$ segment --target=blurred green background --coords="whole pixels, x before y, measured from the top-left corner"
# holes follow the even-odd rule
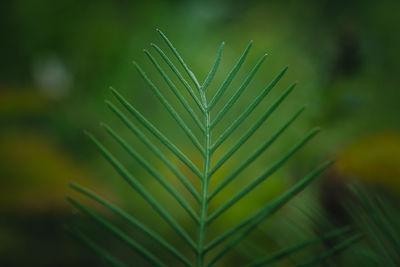
[[[350,178],[379,187],[396,195],[399,189],[400,159],[399,103],[400,35],[400,1],[313,1],[182,1],[92,1],[6,0],[1,2],[0,83],[0,266],[86,266],[103,264],[64,231],[64,224],[80,224],[90,232],[100,231],[86,223],[65,200],[65,195],[75,195],[66,185],[70,180],[88,186],[132,212],[170,238],[174,238],[174,232],[154,218],[154,214],[146,203],[122,181],[83,134],[83,128],[94,132],[167,207],[189,230],[192,225],[184,213],[174,209],[175,203],[150,176],[104,133],[97,123],[105,120],[132,142],[141,153],[151,158],[150,154],[104,105],[104,99],[113,99],[107,87],[113,86],[169,136],[201,167],[200,159],[169,116],[141,79],[131,62],[135,59],[164,92],[169,90],[141,51],[153,42],[168,50],[154,28],[163,30],[202,82],[214,61],[220,42],[227,42],[220,69],[210,88],[210,97],[227,75],[250,40],[254,40],[254,44],[246,62],[217,109],[223,105],[262,55],[268,53],[266,61],[232,112],[216,130],[215,136],[221,133],[261,90],[284,66],[289,65],[288,73],[252,116],[253,120],[293,81],[299,82],[295,91],[257,133],[250,143],[218,173],[212,187],[258,145],[303,104],[308,104],[307,112],[243,176],[254,177],[313,127],[320,126],[323,131],[270,180],[216,222],[209,235],[233,224],[271,199],[326,158],[337,158],[337,164],[293,205],[304,206],[308,198],[319,199],[323,210],[339,221],[341,215],[332,210],[326,195],[340,196],[337,186]],[[280,245],[275,236],[284,244],[292,228],[284,218],[295,219],[289,208],[281,217],[265,226],[263,248],[267,252]],[[210,209],[214,209],[245,184],[247,180],[239,179],[212,202]],[[139,262],[139,266],[144,263],[141,258],[127,252],[105,233],[97,239]],[[217,153],[217,158],[222,156],[252,121],[248,121]],[[243,252],[226,260],[227,265],[233,260],[245,261],[250,256]],[[98,206],[103,215],[113,217]],[[164,165],[155,162],[162,172]],[[182,186],[175,184],[183,192]]]

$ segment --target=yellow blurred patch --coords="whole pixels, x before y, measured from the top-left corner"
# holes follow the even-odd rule
[[[38,91],[33,88],[24,89],[16,88],[8,88],[0,91],[0,117],[9,117],[28,116],[44,114],[46,110],[48,110],[50,102],[42,95]]]
[[[90,173],[80,164],[66,151],[61,148],[58,144],[39,134],[31,132],[15,131],[8,131],[0,134],[0,166],[2,178],[0,192],[0,212],[8,211],[17,209],[20,212],[43,212],[57,209],[70,208],[64,196],[70,191],[68,186],[68,182],[80,182],[86,186],[90,180]]]
[[[377,185],[381,185],[389,187],[395,187],[396,189],[400,189],[400,133],[392,132],[381,132],[361,138],[348,146],[339,153],[338,160],[336,166],[338,172],[340,176],[356,178],[356,179]]]

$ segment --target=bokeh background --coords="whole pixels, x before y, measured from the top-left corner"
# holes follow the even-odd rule
[[[266,61],[235,107],[216,130],[215,136],[221,133],[261,90],[284,66],[289,65],[288,73],[249,119],[217,153],[216,158],[221,157],[240,135],[287,86],[298,80],[297,88],[241,151],[218,173],[211,184],[212,188],[235,166],[301,106],[307,104],[306,113],[241,177],[215,198],[209,209],[214,210],[269,165],[314,126],[321,126],[322,132],[268,181],[247,198],[215,222],[210,231],[210,235],[230,226],[276,196],[324,160],[336,157],[337,162],[331,170],[267,224],[260,228],[259,240],[246,244],[224,260],[224,264],[246,262],[257,254],[262,255],[308,234],[317,232],[346,220],[337,203],[344,194],[344,185],[350,178],[396,196],[400,185],[400,133],[399,129],[400,5],[399,1],[318,1],[314,0],[298,1],[177,1],[91,1],[5,0],[0,3],[1,36],[0,87],[0,266],[87,266],[104,264],[94,254],[82,246],[65,231],[65,225],[76,225],[98,237],[99,241],[139,265],[146,264],[140,257],[125,248],[93,222],[80,215],[65,200],[66,195],[79,196],[68,188],[68,182],[74,181],[93,189],[156,228],[178,246],[182,243],[137,194],[125,184],[83,133],[84,129],[93,132],[135,175],[189,230],[192,225],[185,213],[175,209],[176,204],[145,171],[114,142],[99,125],[100,120],[109,123],[151,160],[151,155],[105,106],[104,99],[114,101],[108,87],[112,86],[117,89],[185,151],[201,167],[201,159],[135,70],[132,61],[136,60],[171,100],[176,102],[142,50],[146,48],[155,55],[149,44],[155,42],[168,51],[155,28],[163,30],[172,41],[200,80],[204,79],[214,61],[220,42],[226,42],[222,63],[215,79],[210,86],[210,97],[227,74],[251,39],[255,42],[246,62],[220,103],[226,102],[264,52],[268,54]],[[81,198],[106,216],[116,221],[109,212]],[[139,239],[149,245],[143,236],[126,226]],[[314,213],[328,222],[315,223]],[[155,164],[161,171],[166,168],[155,160]],[[182,193],[184,188],[171,178]]]

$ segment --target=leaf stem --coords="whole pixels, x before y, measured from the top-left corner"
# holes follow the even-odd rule
[[[210,112],[207,108],[207,102],[205,92],[200,91],[202,103],[206,111],[204,115],[205,135],[204,134],[205,142],[204,164],[203,171],[202,184],[200,206],[200,215],[198,237],[197,252],[197,256],[196,263],[197,267],[201,267],[204,265],[205,245],[206,228],[207,224],[208,200],[209,183],[210,173],[210,168],[212,152],[211,149],[211,125]]]

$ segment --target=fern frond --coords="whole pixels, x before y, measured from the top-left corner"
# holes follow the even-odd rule
[[[94,242],[87,237],[86,235],[75,229],[68,229],[68,232],[79,241],[86,246],[92,250],[98,255],[111,265],[117,267],[127,267],[127,265],[123,263],[119,260],[115,258],[112,254],[108,252],[104,249],[99,246]]]
[[[157,61],[151,54],[151,53],[146,50],[144,50],[146,54],[154,65],[161,75],[173,92],[178,99],[188,112],[192,118],[201,130],[204,132],[204,127],[195,113],[186,100],[179,91],[175,85],[161,67]]]
[[[194,164],[166,137],[151,123],[139,112],[122,97],[115,89],[111,88],[111,91],[120,102],[120,103],[124,105],[129,112],[138,120],[156,137],[168,148],[189,168],[198,176],[201,178],[202,174]],[[110,107],[111,102],[107,102]],[[117,109],[112,110],[115,112]]]
[[[251,41],[236,64],[223,83],[215,95],[212,99],[208,106],[208,110],[211,111],[211,110],[218,101],[220,98],[224,93],[230,84],[237,73],[244,62],[248,54],[253,43],[253,41]]]
[[[156,29],[161,36],[170,48],[181,64],[193,82],[196,86],[196,87],[199,91],[200,94],[200,92],[201,86],[197,80],[197,79],[194,74],[188,67],[176,49],[173,45],[168,39],[165,34],[158,29]]]
[[[350,238],[349,238],[333,248],[329,250],[324,252],[320,255],[312,259],[305,263],[298,265],[300,267],[306,267],[313,266],[330,257],[333,255],[341,252],[360,240],[363,236],[361,234],[357,234]]]
[[[350,188],[356,198],[349,199],[343,203],[351,216],[363,235],[367,247],[363,252],[364,255],[376,263],[376,266],[398,266],[400,262],[400,252],[399,248],[400,240],[400,214],[396,206],[397,202],[393,199],[384,191],[379,193],[371,188],[367,189],[358,184],[354,183]]]
[[[266,54],[261,57],[234,93],[216,114],[213,119],[210,111],[219,103],[245,61],[253,44],[251,41],[209,102],[205,93],[215,77],[222,58],[224,43],[220,45],[215,60],[203,83],[200,83],[166,35],[159,30],[157,30],[186,73],[182,74],[163,50],[155,44],[151,45],[181,83],[201,112],[197,113],[153,55],[145,49],[144,52],[162,78],[200,130],[202,139],[196,136],[173,103],[166,99],[160,87],[156,86],[142,68],[135,63],[137,71],[179,126],[181,131],[186,135],[203,157],[203,166],[202,171],[186,154],[149,120],[145,117],[116,90],[111,87],[111,92],[121,105],[146,129],[145,133],[115,105],[107,100],[106,105],[154,155],[166,165],[197,201],[199,205],[198,213],[192,206],[158,169],[154,164],[147,160],[130,144],[109,126],[103,123],[103,127],[116,142],[155,179],[160,183],[197,224],[197,237],[195,241],[163,206],[120,162],[117,158],[98,141],[92,134],[86,133],[103,155],[127,183],[141,195],[167,224],[179,235],[192,250],[197,262],[192,264],[189,257],[181,252],[153,230],[116,206],[78,185],[70,185],[73,189],[97,202],[110,210],[144,233],[178,259],[184,266],[210,266],[214,264],[271,215],[277,211],[330,166],[333,162],[327,162],[314,170],[281,195],[226,231],[218,235],[206,245],[207,229],[210,223],[251,192],[287,162],[290,158],[316,135],[320,128],[312,130],[259,176],[224,203],[213,214],[208,213],[210,201],[246,168],[250,166],[265,150],[271,146],[300,115],[306,107],[300,108],[275,132],[247,157],[210,193],[209,189],[210,179],[254,134],[292,92],[296,83],[289,86],[242,135],[236,143],[213,165],[212,160],[214,153],[249,116],[276,85],[287,71],[287,66],[272,80],[229,127],[225,129],[219,137],[213,140],[213,130],[240,98],[265,60]],[[161,266],[167,265],[154,254],[120,230],[115,225],[103,218],[95,212],[72,198],[67,198],[70,203],[102,225],[129,246],[137,251],[154,265]],[[189,169],[202,182],[199,193],[182,172],[150,139],[147,134],[151,134]],[[261,259],[257,264],[274,261],[327,238],[335,237],[343,233],[339,231],[317,240],[306,242],[295,247],[289,248],[267,258]],[[79,234],[81,240],[111,263],[123,264],[83,235]],[[208,263],[206,254],[219,245],[224,245]],[[334,251],[326,253],[325,258],[349,245],[356,239],[350,239]],[[195,92],[184,76],[188,76],[198,92]],[[319,261],[322,257],[310,261],[310,264]]]
[[[212,171],[212,173],[213,173],[225,163],[243,144],[254,134],[265,121],[279,105],[284,99],[288,96],[295,86],[295,84],[293,84],[278,98],[255,124],[242,136],[239,140],[222,158],[214,167]],[[216,148],[214,147],[211,149],[213,150]]]
[[[331,161],[324,164],[310,173],[291,188],[272,202],[268,204],[233,227],[229,230],[222,234],[209,244],[206,249],[209,250],[221,243],[228,238],[232,236],[245,227],[248,226],[247,232],[243,233],[242,235],[237,237],[236,241],[233,242],[225,248],[219,257],[228,251],[248,234],[257,226],[261,223],[285,204],[297,194],[335,162]]]
[[[156,233],[135,218],[130,215],[114,205],[81,186],[74,184],[70,184],[71,188],[94,200],[100,204],[114,212],[116,214],[123,218],[128,222],[138,228],[149,236],[169,251],[178,258],[181,262],[187,266],[190,266],[190,262],[178,251],[174,248],[165,240]]]
[[[199,142],[192,132],[176,111],[169,103],[154,84],[151,81],[144,72],[135,61],[134,63],[138,71],[143,78],[147,83],[158,98],[160,100],[177,122],[179,126],[180,126],[191,141],[200,152],[204,155],[204,151],[202,146],[201,146]],[[158,137],[168,142],[170,141],[164,137],[161,133],[157,133]]]
[[[278,160],[266,171],[243,189],[236,195],[226,202],[225,204],[212,214],[208,217],[208,223],[212,222],[215,219],[220,215],[226,210],[237,202],[261,183],[276,171],[296,152],[310,140],[314,136],[318,133],[319,129],[320,128],[316,128],[309,133],[305,138],[298,143],[283,156]]]
[[[300,115],[305,109],[305,107],[303,107],[293,115],[283,126],[268,139],[255,151],[246,159],[230,174],[214,189],[214,191],[210,193],[209,197],[209,201],[220,191],[229,183],[242,171],[258,157],[263,152],[282,134]],[[218,162],[212,170],[210,175],[214,174],[214,173],[218,168]]]
[[[267,56],[267,54],[264,54],[264,55],[257,63],[253,69],[242,84],[236,91],[232,97],[230,99],[224,106],[216,116],[216,117],[213,122],[212,121],[211,128],[212,128],[220,121],[229,110],[239,98],[243,92],[249,84],[256,73],[263,63]]]
[[[104,219],[98,214],[84,205],[77,201],[67,196],[67,200],[74,206],[95,220],[102,225],[111,232],[122,241],[126,243],[130,247],[139,253],[151,262],[156,266],[167,266],[153,254],[139,244],[120,230],[117,226]]]
[[[200,201],[200,197],[198,193],[195,188],[191,185],[183,175],[167,158],[141,131],[132,123],[127,118],[123,113],[110,102],[106,101],[107,106],[126,124],[129,129],[133,131],[136,136],[144,143],[162,160],[179,179],[198,201]]]
[[[176,75],[181,82],[187,90],[201,111],[204,113],[205,111],[203,106],[191,87],[188,82],[187,82],[179,71],[172,62],[160,48],[156,45],[152,43],[151,45],[160,55],[163,59],[168,65],[171,69]]]
[[[197,223],[199,219],[197,215],[194,211],[183,198],[166,180],[161,174],[157,172],[153,166],[149,163],[141,156],[121,137],[113,130],[107,125],[103,123],[102,125],[106,130],[125,150],[134,158],[166,189],[179,203],[189,214]]]
[[[255,267],[264,266],[275,262],[283,258],[290,256],[290,255],[306,248],[317,244],[325,241],[333,239],[347,233],[351,231],[351,227],[347,226],[335,230],[325,234],[320,237],[313,240],[307,241],[297,245],[287,248],[284,249],[264,258],[260,259],[253,263],[248,266],[249,267]]]
[[[202,91],[205,91],[211,82],[215,75],[218,68],[219,64],[221,60],[222,54],[224,47],[225,43],[223,41],[218,51],[217,57],[214,63],[212,68],[209,73],[202,85],[201,88]]]
[[[268,94],[272,89],[278,82],[282,77],[288,68],[286,66],[274,79],[261,93],[239,117],[227,128],[215,142],[212,149],[214,151],[220,146],[237,127],[245,120],[258,105]],[[210,127],[213,128],[213,126]]]
[[[193,241],[184,230],[169,214],[147,190],[135,179],[109,151],[90,133],[86,132],[86,134],[94,143],[119,174],[124,178],[126,182],[136,190],[154,209],[183,239],[195,250],[196,247]]]

